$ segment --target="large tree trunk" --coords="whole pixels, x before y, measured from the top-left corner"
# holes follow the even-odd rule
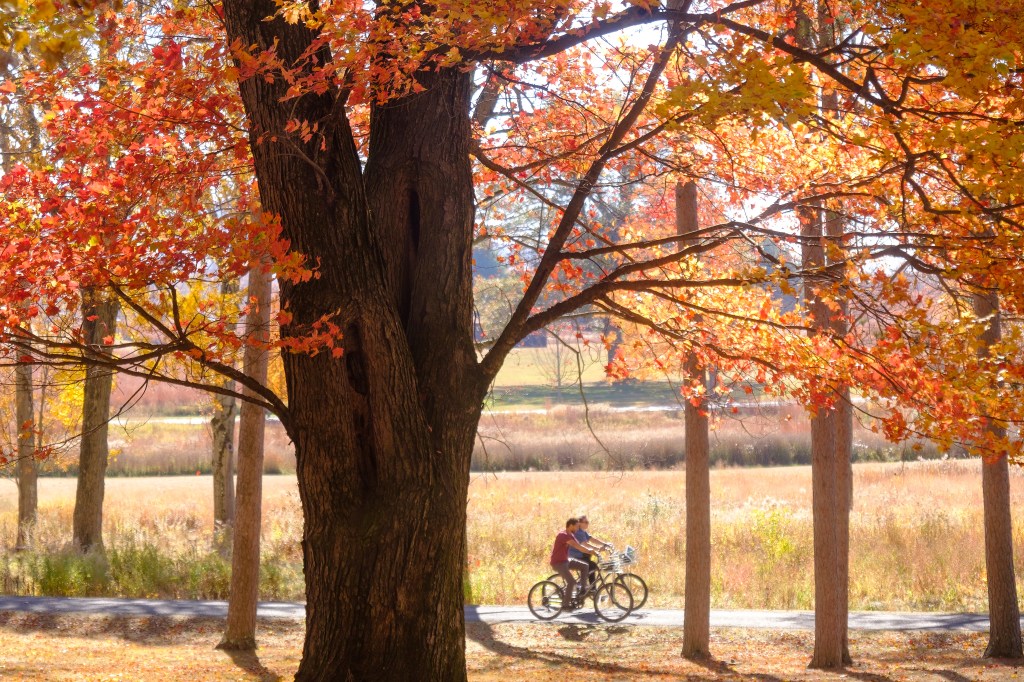
[[[703,397],[696,405],[688,399],[684,405],[686,472],[686,555],[683,656],[692,660],[709,657],[711,560],[709,454],[709,422]],[[693,232],[699,228],[697,186],[693,181],[676,186],[676,225],[678,235]],[[686,363],[686,380],[697,383],[706,388],[707,383],[705,370],[699,366],[695,355],[691,352]]]
[[[232,569],[227,621],[224,636],[218,648],[233,650],[252,650],[256,648],[255,631],[259,584],[262,494],[265,424],[265,412],[262,407],[245,400],[240,408],[238,461],[237,504],[232,553]],[[247,317],[247,336],[257,342],[245,346],[242,371],[249,377],[265,385],[267,380],[269,357],[267,347],[270,337],[271,274],[258,262],[249,272],[248,295],[252,307]]]
[[[825,669],[842,667],[847,656],[847,629],[843,561],[840,507],[845,503],[840,494],[839,471],[837,460],[837,410],[823,405],[829,397],[827,387],[817,387],[816,405],[811,415],[812,498],[815,593],[815,639],[811,667]],[[825,259],[822,237],[822,214],[817,208],[803,207],[797,210],[803,238],[802,269],[811,275],[804,278],[804,300],[812,316],[813,333],[821,333],[830,327],[830,312],[821,297],[814,290],[821,281]]]
[[[232,533],[235,511],[234,466],[236,401],[233,396],[214,394],[214,412],[211,418],[212,450],[215,544],[222,555],[229,556],[233,542]],[[225,306],[230,303],[229,299],[238,292],[238,280],[231,279],[222,283],[221,294]],[[229,331],[234,331],[236,325],[233,321],[229,323]],[[235,382],[227,380],[224,385],[231,388]]]
[[[34,411],[32,366],[30,362],[19,362],[15,369],[16,417],[17,423],[17,457],[18,519],[16,549],[20,550],[28,548],[32,543],[32,537],[37,518],[38,496],[37,492],[38,462],[35,456],[35,440],[33,432],[35,426]]]
[[[108,460],[108,428],[113,369],[89,363],[86,368],[83,405],[82,432],[75,506],[73,516],[73,543],[81,551],[102,550],[102,511],[104,495],[104,481]],[[116,330],[116,320],[119,309],[117,301],[106,296],[101,290],[86,287],[82,292],[83,337],[97,355],[102,357],[105,337],[113,337]]]
[[[462,576],[470,455],[487,383],[478,370],[472,336],[471,244],[474,204],[469,149],[470,75],[455,68],[419,76],[423,92],[373,109],[365,175],[337,93],[311,94],[282,103],[287,83],[252,77],[240,85],[250,124],[257,175],[265,208],[280,215],[286,238],[319,266],[319,277],[300,283],[282,282],[280,299],[294,317],[281,333],[295,336],[326,314],[343,330],[343,353],[289,353],[284,357],[289,404],[285,425],[295,444],[299,487],[305,518],[303,545],[307,593],[306,640],[297,680],[466,680]],[[268,48],[276,39],[278,56],[290,63],[308,47],[313,36],[308,27],[263,20],[276,10],[273,1],[224,3],[229,38]],[[306,142],[283,131],[292,116],[316,125],[322,136]]]
[[[1007,455],[1002,454],[994,458],[982,452],[982,474],[986,570],[989,604],[990,632],[985,657],[1018,658],[1022,657],[1022,642],[1013,557],[1013,542],[1009,475]],[[988,355],[990,347],[999,341],[1001,333],[998,293],[994,291],[974,293],[973,304],[976,317],[988,320],[978,353],[983,357]],[[995,436],[1002,438],[1005,434],[1003,427],[992,424],[991,428]]]

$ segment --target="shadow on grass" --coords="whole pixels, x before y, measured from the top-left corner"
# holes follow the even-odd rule
[[[858,680],[862,680],[865,682],[894,682],[893,678],[881,674],[868,672],[854,671],[847,667],[845,667],[836,672],[838,672],[847,677]]]
[[[628,675],[630,680],[651,679],[679,679],[679,672],[644,669],[613,662],[594,661],[589,658],[591,651],[581,647],[578,656],[546,651],[535,651],[527,647],[513,645],[496,638],[493,628],[488,623],[472,623],[466,630],[467,637],[494,654],[526,660],[534,660],[549,665],[564,664],[576,671]],[[631,626],[600,625],[596,623],[567,623],[558,627],[557,631],[566,641],[578,643],[589,642],[615,646],[614,638],[632,630]],[[748,675],[737,673],[728,663],[712,659],[693,662],[706,670],[710,675],[688,674],[685,679],[692,682],[716,682],[721,674],[728,674],[739,680],[751,680],[755,682],[783,682],[781,678],[762,674]],[[586,618],[582,614],[576,618]]]
[[[763,673],[740,673],[733,668],[731,662],[716,659],[712,656],[708,657],[686,659],[691,663],[704,668],[715,675],[714,679],[719,679],[719,676],[728,675],[741,680],[750,680],[754,682],[784,682],[781,678],[771,675]]]
[[[963,675],[957,672],[949,670],[931,670],[930,672],[949,682],[970,682],[970,679]]]
[[[283,678],[279,675],[268,669],[262,664],[256,652],[251,650],[240,650],[220,649],[224,654],[228,656],[235,665],[242,670],[247,673],[259,676],[260,682],[280,682]]]

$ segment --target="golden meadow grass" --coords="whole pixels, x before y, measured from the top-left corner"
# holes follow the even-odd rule
[[[589,413],[580,406],[554,405],[544,410],[521,412],[484,412],[472,463],[475,471],[668,469],[684,462],[682,413],[678,410],[647,411],[612,411],[607,404],[593,404]],[[110,433],[111,459],[108,476],[178,475],[210,472],[211,433],[207,417],[139,418],[113,424]],[[763,466],[805,464],[810,462],[810,440],[805,413],[795,405],[775,407],[744,408],[739,415],[717,413],[710,438],[712,466]],[[856,461],[894,461],[939,456],[934,446],[926,443],[919,452],[904,444],[895,446],[857,421],[855,428],[853,455]],[[289,473],[295,470],[294,451],[280,423],[272,420],[267,425],[265,449],[265,473]],[[72,446],[48,467],[73,471],[77,453]]]
[[[548,573],[546,562],[552,537],[568,516],[586,511],[592,520],[591,529],[600,538],[640,548],[641,561],[635,570],[651,585],[651,607],[681,607],[685,556],[684,474],[678,471],[653,472],[547,472],[474,475],[470,488],[469,523],[470,601],[477,603],[523,604],[528,586]],[[39,594],[116,594],[128,597],[224,598],[227,588],[227,566],[212,550],[212,486],[209,476],[108,479],[105,509],[105,538],[109,559],[107,566],[86,564],[67,551],[75,483],[74,479],[42,479],[36,551],[22,555],[0,555],[0,576],[5,590]],[[902,464],[862,464],[855,467],[855,505],[851,520],[851,608],[859,609],[985,610],[985,595],[980,474],[977,463],[949,461]],[[812,546],[809,467],[712,470],[713,606],[720,608],[806,609],[813,607]],[[301,520],[294,476],[267,476],[265,482],[263,599],[302,599]],[[0,546],[12,547],[16,520],[14,483],[0,481]],[[1021,544],[1021,475],[1013,472],[1016,541]],[[1024,574],[1024,563],[1017,552],[1017,576]]]

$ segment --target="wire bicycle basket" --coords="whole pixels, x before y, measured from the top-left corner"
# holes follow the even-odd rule
[[[618,554],[616,558],[619,561],[624,565],[629,565],[639,562],[637,551],[633,546],[627,546],[626,550]]]

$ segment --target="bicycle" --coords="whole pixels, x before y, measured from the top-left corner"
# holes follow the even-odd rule
[[[565,585],[549,580],[542,580],[531,587],[527,601],[528,608],[535,617],[542,620],[553,620],[568,606],[570,611],[581,608],[587,599],[592,599],[595,612],[598,617],[608,622],[620,622],[634,609],[633,596],[625,584],[610,582],[590,586],[583,594],[576,594],[566,600]]]
[[[611,558],[603,562],[597,562],[598,569],[591,571],[592,582],[598,580],[603,584],[610,582],[615,582],[623,585],[629,589],[634,599],[633,610],[643,608],[648,598],[648,588],[646,582],[639,576],[623,569],[638,562],[637,550],[631,546],[627,546],[626,550],[618,554],[614,553],[615,548],[611,545]],[[545,580],[561,584],[561,578],[557,573],[550,576]],[[614,581],[608,581],[605,577],[604,573],[615,573]]]

